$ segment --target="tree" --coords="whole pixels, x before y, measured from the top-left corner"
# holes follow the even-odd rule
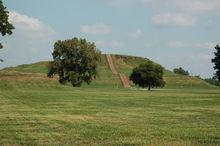
[[[8,17],[9,17],[8,13],[9,13],[6,9],[6,7],[4,7],[2,0],[0,0],[0,34],[3,36],[7,35],[6,34],[10,35],[12,34],[12,30],[15,28],[13,26],[10,22],[9,24]],[[4,48],[3,47],[3,46],[0,42],[0,49]],[[3,62],[2,58],[1,60],[0,58],[0,62]]]
[[[165,81],[163,79],[163,67],[160,65],[154,63],[150,61],[146,61],[148,62],[139,65],[138,67],[134,68],[132,74],[130,76],[130,80],[132,80],[136,86],[137,84],[138,86],[143,88],[148,87],[149,92],[152,89],[150,88],[159,87],[163,87],[165,85]]]
[[[86,39],[82,39],[74,38],[73,39],[61,41],[57,41],[54,45],[54,50],[52,54],[53,58],[53,61],[49,63],[49,66],[48,77],[52,77],[57,74],[58,74],[59,78],[59,82],[64,85],[67,81],[71,83],[73,87],[77,87],[81,86],[83,82],[85,82],[89,85],[92,81],[97,75],[97,70],[98,62],[100,61],[101,57],[101,53],[96,47],[94,43],[87,42]]]
[[[173,72],[177,74],[189,76],[189,72],[186,70],[185,70],[181,67],[173,69]]]
[[[212,64],[213,62],[215,66],[214,67],[215,71],[216,69],[215,77],[220,83],[220,48],[218,44],[215,48],[216,50],[216,52],[214,52],[215,57],[216,58],[212,59]]]
[[[2,0],[0,0],[0,32],[2,36],[5,36],[6,34],[11,35],[12,33],[13,28],[14,30],[14,26],[8,21],[9,15],[8,15],[9,13],[6,9],[6,8],[3,4]],[[4,47],[3,46],[0,42],[0,49]]]

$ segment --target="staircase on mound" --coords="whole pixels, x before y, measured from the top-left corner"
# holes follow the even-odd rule
[[[125,74],[119,74],[120,80],[121,80],[124,87],[125,88],[130,88],[131,87],[128,79]]]
[[[108,64],[113,74],[116,75],[118,74],[119,76],[120,79],[125,89],[126,88],[130,88],[130,86],[131,88],[130,83],[128,79],[125,74],[119,73],[119,75],[117,72],[114,65],[113,60],[110,54],[108,54],[106,55],[108,63]]]
[[[113,74],[116,75],[118,74],[116,70],[114,65],[113,60],[110,54],[105,55],[107,56],[107,60],[110,68]]]

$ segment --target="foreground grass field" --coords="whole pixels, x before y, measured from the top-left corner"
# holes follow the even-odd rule
[[[0,145],[5,144],[14,145],[54,145],[56,144],[83,145],[141,145],[220,145],[220,90],[189,90],[181,91],[177,90],[148,92],[144,91],[114,90],[108,90],[79,88],[70,90],[65,89],[61,90],[26,90],[4,91],[0,91]]]
[[[0,145],[205,145],[220,145],[220,90],[197,78],[177,75],[167,70],[165,76],[167,84],[165,90],[157,90],[150,92],[133,89],[123,89],[117,76],[111,74],[104,57],[99,68],[99,76],[90,86],[86,85],[80,88],[73,88],[69,85],[63,86],[59,85],[55,79],[48,79],[45,74],[47,62],[42,62],[30,65],[24,65],[14,68],[10,68],[0,71]],[[120,72],[124,71],[128,76],[133,66],[141,62],[141,58],[127,58],[114,56],[117,68]]]

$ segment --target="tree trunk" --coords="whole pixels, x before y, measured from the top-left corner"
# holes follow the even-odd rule
[[[149,84],[148,89],[149,92],[151,90],[151,86]]]

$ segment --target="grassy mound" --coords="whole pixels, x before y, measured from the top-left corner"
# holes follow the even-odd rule
[[[180,75],[174,73],[168,70],[164,70],[164,80],[166,81],[166,85],[165,88],[176,88],[180,89],[189,88],[213,88],[214,86],[196,77]],[[119,72],[125,73],[128,76],[128,78],[131,73],[133,68],[137,66],[141,63],[149,59],[147,59],[139,57],[125,56],[119,55],[115,55],[114,54],[113,59],[115,63],[116,69]]]
[[[50,88],[64,88],[57,83],[57,78],[51,79],[47,78],[46,74],[47,72],[47,68],[48,62],[44,62],[40,62],[32,64],[21,65],[16,67],[6,68],[0,71],[0,79],[1,81],[0,86],[4,89],[15,87],[28,88],[32,87],[37,88],[42,87],[47,89]],[[166,82],[165,88],[179,88],[177,89],[186,88],[213,88],[215,87],[202,80],[198,78],[189,76],[178,75],[171,72],[167,70],[165,70],[164,78]],[[108,66],[107,60],[105,55],[102,56],[101,62],[98,69],[99,74],[96,80],[93,81],[91,85],[83,85],[83,87],[96,88],[123,88],[118,76],[112,74]],[[117,55],[113,55],[112,57],[117,71],[120,73],[124,73],[128,78],[132,70],[132,69],[148,59],[137,57]],[[64,87],[67,88],[68,86]]]
[[[107,63],[105,56],[102,56],[102,61],[99,67],[99,76],[90,86],[86,85],[80,88],[72,88],[71,85],[62,86],[57,82],[57,78],[49,79],[46,75],[48,62],[41,62],[33,64],[19,66],[11,68],[7,68],[0,71],[0,145],[14,145],[18,146],[23,145],[153,145],[205,145],[220,145],[220,90],[196,78],[177,75],[165,70],[165,79],[167,83],[167,88],[180,88],[182,89],[162,90],[149,92],[138,90],[123,89],[121,82],[117,75],[112,75]],[[115,55],[113,58],[118,72],[125,73],[128,77],[133,67],[146,60],[142,58]]]

